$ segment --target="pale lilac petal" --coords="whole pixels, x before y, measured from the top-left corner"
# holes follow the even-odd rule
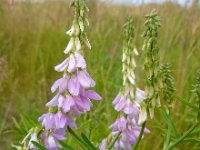
[[[57,72],[61,72],[64,71],[67,67],[69,62],[69,58],[66,59],[60,64],[56,66],[55,65],[55,69]]]
[[[126,104],[123,110],[125,112],[123,113],[129,114],[133,113],[134,109],[133,104],[129,99],[128,101],[127,99]]]
[[[85,112],[90,110],[90,108],[92,105],[92,104],[88,99],[84,98],[76,98],[76,101],[75,101],[78,108],[81,112]]]
[[[63,95],[59,97],[58,100],[58,107],[62,108],[60,107],[62,107],[65,100],[65,97]]]
[[[80,87],[80,85],[77,79],[76,75],[75,75],[73,76],[72,76],[68,83],[68,89],[70,93],[74,96],[78,96]]]
[[[67,71],[70,73],[76,70],[76,64],[75,57],[72,53],[69,58],[69,63]]]
[[[65,129],[57,129],[56,131],[52,133],[53,137],[54,137],[58,140],[65,140],[66,139],[65,134],[66,133]]]
[[[146,98],[145,93],[144,91],[139,89],[138,87],[136,90],[136,100],[138,104],[142,103]]]
[[[62,81],[59,87],[59,92],[62,93],[67,89],[67,85],[69,80],[69,77],[68,76],[64,76]]]
[[[85,60],[82,55],[78,54],[80,53],[75,53],[76,65],[77,68],[80,68],[85,69],[86,68],[86,64]]]
[[[75,104],[71,109],[71,111],[73,114],[74,115],[78,117],[79,115],[80,117],[81,112],[80,111]]]
[[[93,90],[89,90],[85,92],[84,96],[90,99],[99,100],[101,100],[102,99],[100,95],[94,91]]]
[[[67,116],[66,125],[72,128],[77,129],[77,126],[72,116],[68,115]]]
[[[64,97],[62,95],[58,94],[53,98],[53,99],[46,104],[47,107],[57,106],[58,104],[58,99]]]
[[[107,143],[106,139],[103,139],[99,147],[100,150],[106,150],[107,148]]]
[[[119,111],[123,109],[125,107],[126,103],[125,97],[123,95],[120,100],[115,106],[115,110]]]
[[[48,114],[43,114],[42,116],[38,118],[38,122],[39,120],[42,124],[42,126],[44,126],[46,130],[53,129],[54,127],[54,114],[50,113],[46,113]]]
[[[93,87],[95,86],[95,82],[94,81],[87,72],[82,70],[83,71],[79,71],[77,75],[79,81],[82,87],[86,88]]]
[[[118,103],[119,103],[119,102],[121,98],[121,94],[119,93],[113,101],[112,104],[115,105]]]
[[[73,97],[72,97],[68,95],[65,100],[64,99],[63,106],[62,107],[64,112],[69,112],[72,106],[74,106],[75,103]]]
[[[57,150],[58,148],[58,144],[54,137],[51,135],[49,135],[49,137],[47,139],[48,144],[49,148],[49,150]]]
[[[62,114],[62,112],[58,112],[55,116],[54,118],[55,120],[55,124],[56,128],[55,126],[56,129],[64,128],[66,123],[66,119],[67,121],[65,114]]]
[[[145,127],[144,132],[149,134],[150,132],[150,130],[146,128]]]
[[[56,80],[52,86],[51,89],[52,93],[54,93],[57,89],[61,83],[62,82],[62,78],[61,78],[57,80]]]

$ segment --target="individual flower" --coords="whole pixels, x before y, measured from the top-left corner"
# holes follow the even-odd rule
[[[46,147],[47,148],[49,149],[47,150],[58,150],[60,146],[58,142],[60,140],[64,140],[67,138],[65,137],[66,131],[63,129],[58,129],[54,131],[45,131],[43,135],[44,143]]]
[[[86,64],[85,60],[81,54],[77,52],[71,54],[69,54],[71,55],[67,58],[60,64],[56,66],[55,65],[55,70],[58,72],[62,72],[66,69],[69,73],[71,73],[80,68],[80,69],[84,69],[86,68]]]

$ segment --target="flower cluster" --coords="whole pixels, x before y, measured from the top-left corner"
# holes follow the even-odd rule
[[[153,118],[154,116],[154,108],[160,106],[160,94],[162,87],[162,83],[160,75],[160,69],[159,50],[157,43],[158,29],[161,25],[160,24],[160,19],[155,10],[153,10],[150,14],[146,16],[145,29],[143,36],[145,38],[143,46],[143,50],[145,54],[145,58],[144,67],[146,74],[146,79],[147,77],[146,83],[145,92],[147,96],[146,102],[147,104],[143,107],[147,107],[147,112],[149,112],[150,117]]]
[[[100,96],[94,91],[89,89],[95,86],[95,82],[90,76],[86,69],[86,64],[85,60],[83,56],[83,47],[86,46],[91,47],[86,35],[85,29],[88,25],[88,21],[86,15],[88,9],[85,3],[85,0],[74,0],[72,4],[75,9],[75,15],[74,19],[73,24],[70,30],[66,32],[71,38],[64,52],[68,56],[63,62],[54,67],[57,72],[63,72],[63,76],[59,79],[55,81],[51,88],[52,93],[55,93],[55,96],[45,105],[49,108],[48,112],[40,116],[38,120],[40,121],[43,127],[43,130],[40,136],[46,148],[50,150],[57,150],[59,147],[58,141],[66,139],[65,135],[69,127],[75,129],[77,128],[74,118],[79,116],[83,113],[89,111],[92,106],[91,99],[96,100],[101,100],[101,96]],[[32,140],[38,142],[38,132],[29,131],[30,141],[28,145],[30,149],[35,149],[34,145],[30,144]]]
[[[135,144],[139,136],[141,129],[141,125],[140,127],[139,123],[142,118],[143,121],[143,118],[139,117],[140,116],[140,105],[143,101],[145,99],[145,95],[144,91],[143,91],[138,88],[136,88],[135,77],[135,72],[134,72],[136,65],[134,58],[135,55],[139,55],[135,47],[134,46],[134,25],[133,18],[130,18],[124,26],[124,31],[123,54],[122,60],[123,66],[122,70],[123,74],[123,86],[121,90],[114,100],[113,103],[114,107],[116,111],[120,112],[120,115],[116,120],[110,127],[112,130],[111,139],[110,136],[106,139],[103,140],[100,146],[100,150],[105,150],[109,148],[110,143],[114,142],[113,141],[114,136],[115,137],[114,144],[114,148],[117,150],[123,150],[121,149],[131,150],[132,148],[132,144]],[[145,133],[149,133],[149,129],[145,129]]]
[[[161,76],[163,85],[162,88],[163,86],[162,92],[162,96],[165,101],[166,101],[168,109],[171,109],[172,108],[172,104],[174,99],[174,95],[175,89],[174,84],[175,80],[174,82],[174,78],[171,74],[171,66],[168,64],[162,64],[160,69],[162,77]]]
[[[63,77],[59,79],[55,82],[51,88],[51,90],[53,93],[57,91],[57,93],[54,98],[47,103],[46,106],[49,107],[49,112],[40,116],[39,120],[45,128],[44,137],[44,142],[47,148],[52,149],[58,148],[57,140],[64,140],[66,131],[68,127],[76,129],[77,127],[74,121],[73,116],[78,116],[82,113],[89,111],[92,104],[90,99],[99,100],[102,98],[93,90],[89,90],[87,89],[95,86],[95,81],[91,78],[86,69],[86,64],[85,60],[82,55],[82,47],[81,42],[84,37],[87,47],[91,48],[86,36],[85,30],[85,11],[88,10],[85,4],[85,0],[75,0],[72,6],[75,6],[76,10],[74,22],[71,28],[67,33],[67,34],[72,37],[63,53],[70,55],[63,62],[55,67],[56,72],[63,72]]]

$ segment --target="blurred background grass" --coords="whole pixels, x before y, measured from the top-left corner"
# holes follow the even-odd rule
[[[128,16],[134,16],[136,28],[135,44],[140,53],[141,52],[142,42],[141,32],[143,31],[144,15],[149,12],[154,8],[156,8],[162,20],[162,27],[160,31],[159,40],[160,53],[162,62],[168,62],[172,64],[173,74],[176,80],[176,84],[177,94],[188,100],[195,75],[196,70],[200,67],[200,8],[195,4],[190,7],[185,7],[169,2],[158,5],[154,4],[135,6],[110,5],[91,1],[89,4],[90,11],[89,15],[90,27],[88,31],[88,36],[92,45],[92,51],[86,50],[85,52],[88,65],[88,70],[97,83],[96,90],[100,93],[103,98],[103,102],[94,102],[94,106],[91,111],[77,119],[79,126],[78,131],[82,131],[90,137],[94,143],[100,142],[109,132],[108,127],[115,119],[117,114],[113,109],[111,103],[119,90],[122,82],[121,65],[122,42],[121,33],[121,28]],[[0,5],[0,149],[5,150],[13,149],[9,145],[22,138],[14,131],[6,132],[13,129],[12,117],[16,117],[21,125],[24,121],[20,119],[20,115],[24,116],[35,122],[38,116],[47,110],[44,106],[47,101],[53,96],[50,91],[50,86],[61,74],[54,72],[54,66],[62,61],[66,57],[63,53],[69,39],[65,33],[72,23],[73,11],[69,8],[69,4],[65,2],[59,1],[40,3],[10,3],[1,0]],[[184,105],[176,101],[174,106],[173,117],[178,131],[182,133],[190,127],[195,119],[193,115],[193,111]],[[159,150],[162,146],[161,132],[155,128],[155,121],[150,121],[147,125],[152,132],[145,136],[140,148],[142,150]],[[138,77],[138,83],[143,89],[143,78],[144,74],[141,65],[143,57],[139,56],[137,73]],[[186,150],[191,149],[195,150],[200,149],[200,145],[186,142],[177,149]],[[67,143],[72,144],[79,150],[80,148],[74,143],[70,136]]]

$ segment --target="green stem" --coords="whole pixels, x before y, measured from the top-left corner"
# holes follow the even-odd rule
[[[187,137],[199,124],[198,122],[192,126],[187,132],[173,143],[168,146],[165,150],[170,150],[177,145]]]
[[[111,150],[114,145],[119,138],[121,134],[121,131],[116,137],[112,143],[109,148],[109,150]]]
[[[164,146],[163,150],[165,150],[165,149],[169,144],[170,143],[171,131],[170,121],[168,121],[168,126],[166,138],[164,145]],[[169,108],[169,118],[171,118],[171,111]]]
[[[142,125],[142,130],[141,128],[140,134],[134,147],[133,150],[137,150],[138,147],[143,135],[146,124],[146,123],[145,121]]]

